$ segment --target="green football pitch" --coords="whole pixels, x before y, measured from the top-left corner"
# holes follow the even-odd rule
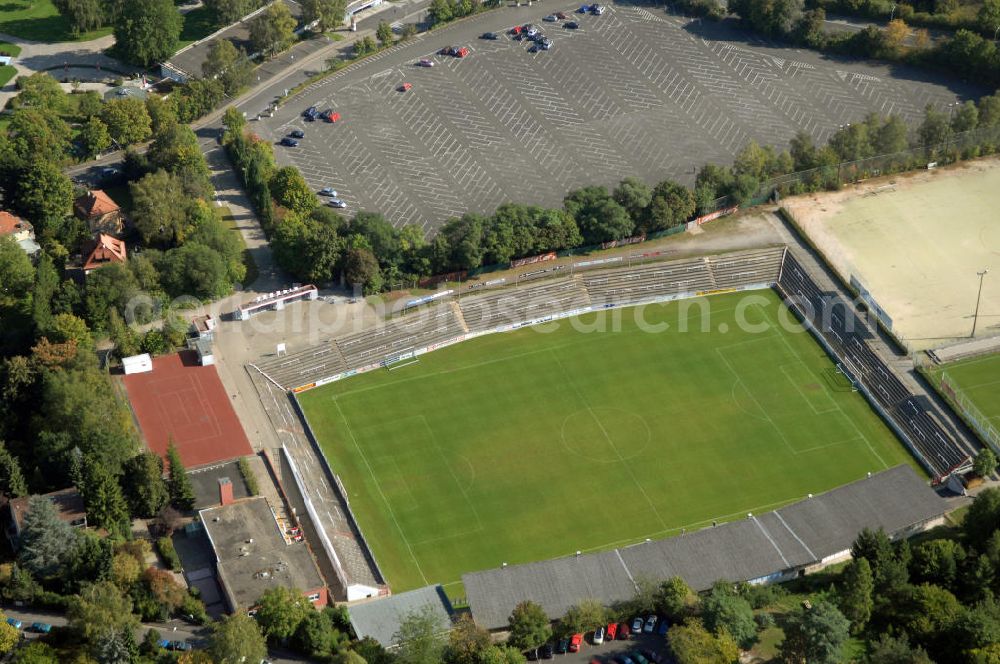
[[[956,385],[996,430],[1000,431],[1000,353],[944,365],[944,369],[952,384]],[[932,372],[937,376],[943,373],[941,369]]]
[[[419,362],[390,371],[382,369],[303,393],[298,397],[334,472],[343,480],[353,511],[390,586],[397,592],[439,582],[458,597],[464,572],[606,548],[669,535],[764,511],[910,460],[908,454],[807,333],[787,329],[794,320],[771,290],[591,314],[510,333],[488,335],[421,356]],[[649,326],[668,323],[667,331],[652,332]]]

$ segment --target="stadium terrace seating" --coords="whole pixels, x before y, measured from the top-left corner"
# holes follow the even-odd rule
[[[784,246],[766,249],[705,257],[705,261],[714,278],[716,289],[736,288],[753,283],[775,283],[778,279],[781,268],[784,251]]]
[[[589,273],[582,278],[594,306],[626,305],[684,293],[692,293],[711,289],[715,287],[710,273],[703,258],[697,258],[682,261],[667,263],[654,263],[626,268],[620,268]]]
[[[833,350],[839,360],[854,381],[858,381],[904,433],[929,472],[936,477],[941,477],[967,462],[968,456],[916,396],[912,394],[869,345],[870,331],[856,316],[849,306],[837,306],[835,314],[827,316],[820,313],[829,309],[828,294],[824,294],[790,251],[786,256],[778,288],[788,298],[787,303],[810,323],[814,334],[819,334]]]
[[[506,289],[477,296],[464,297],[460,302],[461,311],[469,330],[473,332],[491,330],[503,325],[519,323],[586,307],[590,304],[587,292],[576,278],[569,278]]]
[[[416,311],[388,321],[377,328],[341,337],[336,342],[350,370],[380,362],[386,358],[409,350],[426,347],[461,335],[465,332],[451,304],[446,303],[438,306]]]
[[[283,355],[269,358],[257,364],[258,369],[272,380],[286,389],[292,389],[309,383],[317,379],[341,373],[347,370],[347,364],[335,342],[331,340],[321,344]]]

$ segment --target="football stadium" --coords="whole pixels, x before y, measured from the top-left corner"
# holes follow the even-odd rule
[[[968,455],[870,347],[870,332],[842,300],[833,301],[788,249],[775,248],[615,267],[584,261],[570,274],[542,270],[517,286],[440,299],[371,329],[279,357],[264,358],[255,368],[273,384],[294,394],[348,512],[383,581],[396,592],[440,582],[455,597],[462,597],[462,573],[667,537],[771,509],[908,461],[936,480],[969,463]]]

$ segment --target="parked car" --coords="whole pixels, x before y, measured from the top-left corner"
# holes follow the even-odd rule
[[[649,660],[655,664],[659,664],[663,658],[660,655],[650,650],[644,650],[643,653]]]
[[[564,654],[568,651],[569,645],[569,639],[564,637],[559,640],[556,645],[555,650],[556,654]]]
[[[452,56],[456,52],[458,47],[454,46],[446,46],[438,51],[438,54]]]
[[[297,147],[299,144],[297,140],[287,137],[281,139],[280,144],[287,147]]]
[[[22,621],[12,617],[8,617],[6,622],[10,625],[17,629],[22,629]]]
[[[465,47],[460,47],[454,54],[455,57],[462,58],[466,57],[471,52],[469,48]]]
[[[585,5],[582,5],[578,8],[577,13],[584,14],[588,13],[590,10],[591,5],[587,4],[583,4]]]
[[[621,664],[635,664],[635,662],[627,655],[622,654],[615,657],[615,661]]]
[[[643,631],[647,633],[652,633],[656,627],[657,619],[657,615],[651,615],[647,617]]]
[[[641,633],[643,629],[643,617],[636,617],[633,621],[631,627],[632,632]]]
[[[539,48],[543,50],[548,50],[552,48],[553,42],[549,39],[546,38],[539,41],[538,44]]]
[[[570,21],[564,24],[563,23],[564,28],[574,30],[579,28],[579,24],[575,21]]]
[[[561,11],[555,13],[555,16],[560,20],[565,20],[569,17],[568,16],[567,14]]]
[[[289,136],[296,139],[300,139],[304,138],[304,131],[300,130],[294,130],[289,133]]]
[[[613,641],[616,639],[618,630],[618,624],[614,622],[607,624],[605,636],[607,641]]]
[[[412,89],[412,84],[407,82],[404,82],[399,86],[398,91],[402,92],[406,92]]]
[[[551,14],[544,17],[542,21],[549,22],[554,22],[558,21],[558,19],[555,14]]]
[[[579,652],[582,646],[583,640],[583,633],[576,633],[571,636],[569,646],[569,652]]]
[[[337,191],[331,187],[325,187],[318,192],[320,196],[323,196],[336,198],[338,195]]]
[[[524,27],[519,25],[513,27],[509,30],[509,34],[513,36],[517,36],[521,34],[523,31]]]
[[[595,645],[599,645],[604,642],[605,632],[603,627],[598,627],[594,632],[592,641]]]
[[[604,14],[606,10],[605,6],[595,4],[591,5],[590,12],[593,15],[599,16]]]
[[[481,35],[480,38],[486,40],[495,40],[499,39],[499,35],[495,32],[486,32]]]
[[[158,646],[161,648],[166,649],[170,649],[172,644],[170,640],[164,639],[162,639],[158,641]]]
[[[110,178],[117,177],[121,172],[116,168],[105,168],[100,171],[103,178]]]
[[[335,208],[342,209],[347,207],[347,203],[341,199],[337,198],[332,198],[328,203],[329,206]]]
[[[191,650],[191,645],[185,641],[172,641],[171,644],[171,649],[176,651],[180,651],[182,652]]]
[[[417,66],[426,67],[432,67],[435,65],[434,61],[426,58],[421,58],[416,64]]]
[[[310,117],[314,118],[318,112],[316,106],[311,106],[303,112],[303,116],[308,118]]]
[[[47,634],[51,632],[52,628],[51,624],[39,622],[34,622],[31,627],[31,631],[42,634]]]
[[[526,25],[525,28],[524,33],[528,38],[532,38],[541,31],[536,27],[531,25]]]
[[[629,656],[638,664],[649,664],[649,660],[639,652],[637,651],[629,653]]]
[[[661,636],[665,636],[670,626],[668,621],[665,619],[660,619],[658,625],[657,630],[657,634]]]
[[[623,622],[618,625],[617,636],[616,635],[617,640],[627,640],[629,637],[631,631],[629,625],[625,622]]]
[[[325,110],[321,116],[327,123],[333,123],[338,122],[341,118],[340,112],[336,112],[331,109]]]
[[[545,643],[540,649],[541,658],[546,659],[552,659],[553,655],[553,647],[551,643]]]

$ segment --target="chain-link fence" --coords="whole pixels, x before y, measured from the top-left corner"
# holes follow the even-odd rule
[[[941,373],[938,379],[941,391],[958,407],[965,419],[979,435],[996,453],[1000,455],[1000,431],[992,422],[990,418],[983,414],[972,400],[968,398],[959,386],[950,377],[946,371]]]

